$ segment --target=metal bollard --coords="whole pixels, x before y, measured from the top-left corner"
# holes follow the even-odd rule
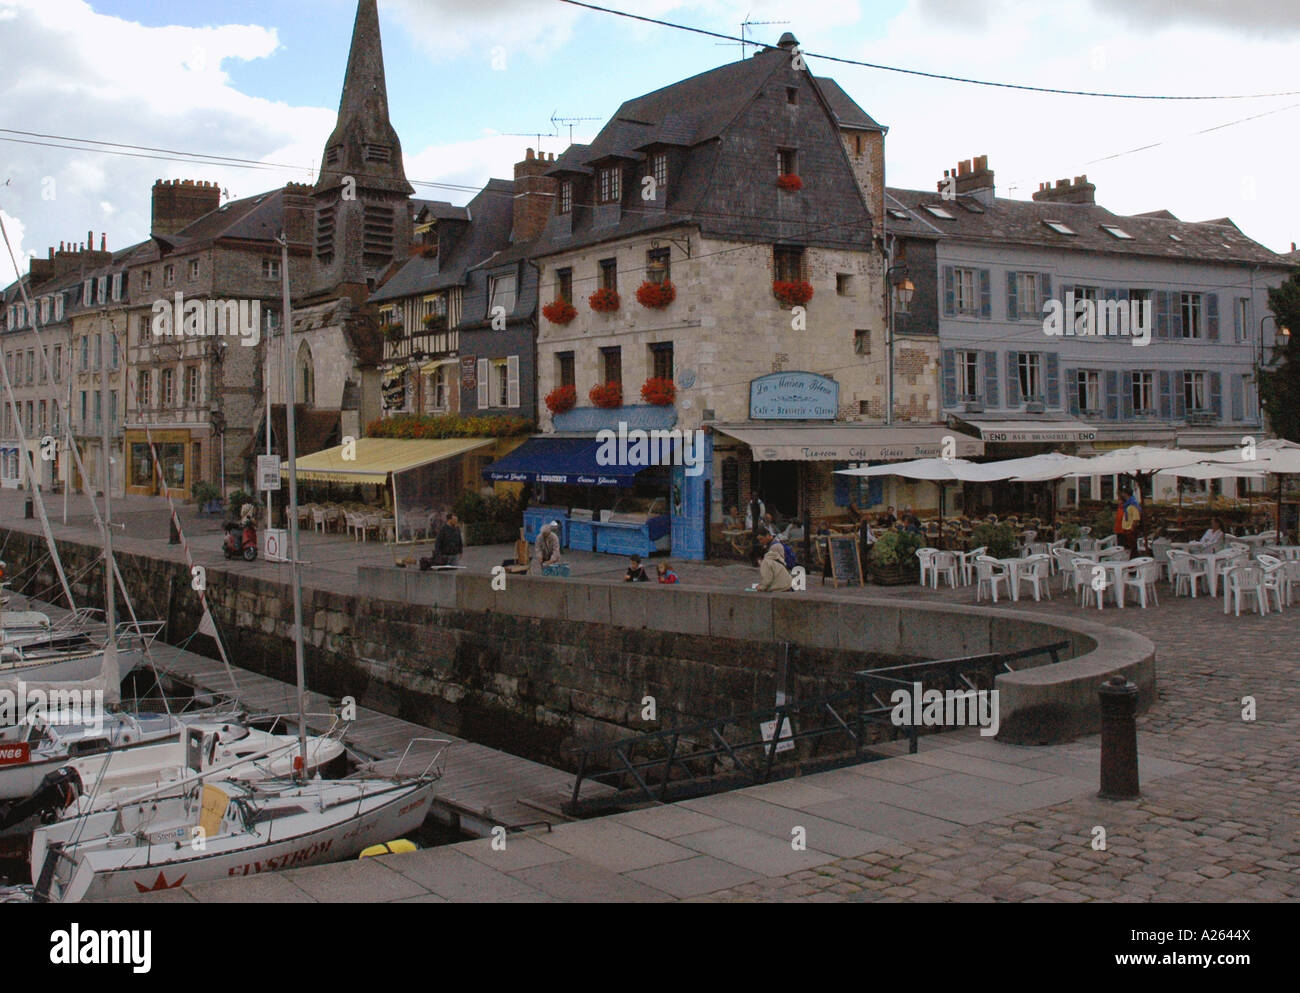
[[[180,543],[180,536],[176,521],[174,517],[169,517],[169,526],[170,530],[169,537],[169,545],[176,545]]]
[[[1138,687],[1123,676],[1117,676],[1100,687],[1101,731],[1100,798],[1120,800],[1137,798],[1140,794],[1136,729],[1136,713],[1139,696]]]

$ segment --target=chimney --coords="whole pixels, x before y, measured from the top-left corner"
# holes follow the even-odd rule
[[[951,188],[956,196],[967,196],[979,201],[986,206],[991,206],[995,196],[994,172],[988,166],[988,155],[980,155],[971,160],[962,160],[954,170],[944,170],[944,180],[939,182],[938,191],[942,193],[952,184]]]
[[[1032,195],[1032,199],[1036,202],[1068,203],[1077,204],[1095,204],[1095,185],[1088,182],[1086,175],[1075,177],[1073,184],[1067,179],[1059,179],[1054,187],[1049,183],[1041,183],[1039,190]]]
[[[164,236],[177,233],[201,217],[217,209],[220,205],[220,189],[218,184],[204,181],[182,180],[163,181],[159,179],[154,185],[152,193],[152,214],[151,233]]]
[[[796,37],[790,32],[784,32],[778,42],[778,47],[782,50],[788,52],[792,52],[798,47],[799,43]]]
[[[533,149],[529,148],[523,161],[517,163],[514,168],[515,186],[511,243],[531,241],[539,237],[551,213],[558,187],[558,180],[545,175],[554,162],[544,155],[537,156]]]

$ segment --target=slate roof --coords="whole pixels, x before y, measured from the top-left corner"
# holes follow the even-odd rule
[[[422,221],[439,220],[458,220],[467,221],[471,219],[467,207],[454,205],[447,201],[412,200],[411,204],[415,218]]]
[[[281,188],[227,203],[197,219],[175,234],[166,236],[154,235],[155,240],[173,249],[182,250],[204,245],[221,238],[260,241],[271,241],[278,237],[284,224],[284,190]]]
[[[887,129],[875,122],[839,85],[834,79],[827,77],[816,77],[817,82],[841,126],[848,128],[876,131],[884,133]]]
[[[513,203],[514,181],[492,178],[465,208],[455,208],[471,218],[462,237],[457,241],[447,257],[430,259],[417,255],[405,262],[391,278],[368,299],[372,303],[380,303],[413,295],[463,285],[470,269],[508,246],[513,222]]]
[[[978,214],[965,210],[958,201],[944,201],[938,192],[888,188],[889,200],[907,209],[911,219],[907,223],[888,218],[890,231],[927,236],[936,228],[942,237],[965,241],[1016,245],[1036,249],[1055,249],[1167,259],[1286,267],[1288,260],[1250,239],[1225,219],[1209,222],[1178,221],[1168,210],[1138,215],[1118,215],[1099,205],[1043,202],[996,198]],[[1058,234],[1043,223],[1049,220],[1062,222],[1077,234]],[[938,219],[924,209],[927,204],[945,208],[953,219]],[[1122,240],[1106,232],[1101,225],[1112,225],[1133,236]]]

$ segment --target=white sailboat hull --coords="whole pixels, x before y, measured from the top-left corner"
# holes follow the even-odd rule
[[[431,802],[435,783],[427,779],[395,784],[384,782],[381,790],[346,781],[327,784],[336,793],[345,786],[355,789],[356,799],[327,811],[312,811],[256,825],[252,832],[225,835],[207,840],[204,851],[195,851],[189,826],[178,827],[175,840],[134,847],[83,849],[102,832],[111,830],[116,811],[38,829],[33,838],[32,877],[38,881],[51,843],[82,839],[54,858],[61,860],[59,871],[52,873],[49,902],[74,902],[130,896],[187,885],[350,859],[379,838],[393,839],[417,830],[423,822]]]

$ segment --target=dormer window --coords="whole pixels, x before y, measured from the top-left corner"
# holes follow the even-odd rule
[[[612,166],[599,169],[599,203],[616,203],[622,200],[621,186],[621,168],[617,166]]]
[[[651,175],[654,181],[656,191],[666,191],[668,172],[667,154],[663,152],[658,152],[651,157]]]
[[[573,205],[573,185],[571,181],[563,181],[560,185],[559,193],[558,210],[559,214],[571,214]]]

